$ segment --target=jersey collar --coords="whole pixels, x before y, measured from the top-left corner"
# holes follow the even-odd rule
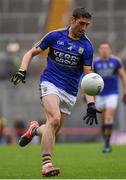
[[[82,38],[80,37],[81,38],[76,38],[72,37],[71,33],[70,32],[70,25],[67,29],[68,35],[68,37],[72,39],[73,40],[80,40]]]

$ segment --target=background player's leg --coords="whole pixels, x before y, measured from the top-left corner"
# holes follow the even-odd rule
[[[112,133],[113,125],[113,121],[115,110],[114,108],[107,108],[106,110],[105,108],[103,120],[102,130],[105,143],[105,149],[109,148],[107,149],[111,150],[110,145],[110,140]],[[104,148],[103,151],[104,153]]]
[[[104,126],[104,122],[105,110],[103,110],[100,116],[101,116],[101,123],[102,127],[101,128],[101,132],[104,139],[104,129],[105,131]]]

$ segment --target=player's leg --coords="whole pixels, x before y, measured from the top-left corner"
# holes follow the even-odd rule
[[[59,109],[59,106],[60,100],[58,96],[53,94],[49,94],[49,95],[43,97],[42,100],[44,108],[46,115],[47,120],[45,125],[38,126],[37,121],[33,121],[30,126],[29,130],[22,136],[25,137],[25,145],[28,144],[27,136],[25,136],[29,133],[31,139],[34,135],[37,135],[41,137],[41,142],[43,150],[42,159],[42,170],[43,168],[42,174],[46,176],[51,176],[58,175],[60,171],[60,169],[58,168],[54,168],[51,160],[52,152],[55,142],[55,136],[58,132],[62,126],[62,125],[67,114],[65,113],[61,113]],[[37,126],[33,127],[33,124],[37,124]],[[29,143],[31,141],[30,139]],[[30,131],[30,133],[28,132]],[[32,133],[32,136],[31,135]]]
[[[30,143],[33,138],[36,134],[36,131],[39,126],[38,122],[35,120],[34,120],[30,122],[30,125],[28,129],[25,134],[22,135],[19,140],[19,145],[23,147],[24,146],[25,146]]]
[[[110,140],[112,133],[113,125],[113,121],[115,110],[114,108],[106,108],[104,112],[103,122],[102,129],[104,141],[105,145],[104,144],[103,152],[110,152],[112,150],[110,144]]]
[[[105,122],[106,120],[106,108],[105,110],[106,102],[106,97],[104,96],[96,96],[96,109],[97,109],[103,113],[100,114],[101,126],[101,130],[102,136],[105,142],[105,145],[103,149],[103,153],[105,151],[107,147],[106,146],[107,139],[106,136],[106,128],[108,127],[108,123],[107,126]]]
[[[59,106],[60,100],[58,96],[53,94],[49,94],[51,95],[44,96],[42,99],[42,101],[44,108],[45,112],[47,121],[45,125],[38,128],[36,132],[38,135],[42,136],[41,142],[42,146],[42,153],[43,151],[42,158],[42,174],[46,176],[58,175],[60,173],[60,169],[58,168],[54,168],[52,164],[52,160],[51,160],[53,148],[55,144],[55,139],[56,135],[60,129],[64,121],[65,116],[66,116],[65,114],[60,112]]]
[[[53,149],[55,142],[55,136],[56,132],[60,125],[60,121],[61,117],[60,109],[59,108],[60,100],[58,96],[54,94],[49,94],[49,95],[42,97],[42,102],[46,116],[46,123],[44,127],[42,126],[37,129],[37,134],[42,136],[41,137],[42,153],[42,174],[46,176],[58,175],[60,171],[60,169],[58,168],[54,168],[52,164],[52,160],[51,158]]]
[[[57,136],[62,127],[64,123],[64,121],[68,115],[68,114],[61,112],[61,114],[60,125],[56,132],[56,134]]]
[[[41,132],[43,131],[42,129],[46,129],[44,128],[45,126],[46,125],[41,126],[41,130],[42,131],[38,132],[38,134],[36,134],[36,130],[37,130],[39,126],[37,121],[31,121],[30,126],[26,133],[22,135],[19,141],[19,145],[22,146],[26,146],[30,141],[31,143],[32,138],[36,135],[40,135],[41,137]],[[50,94],[57,94],[57,99],[58,97],[58,91],[57,89],[52,83],[44,81],[44,82],[41,83],[39,87],[40,89],[40,98],[43,97],[44,97]],[[53,100],[52,101],[53,103]]]
[[[105,110],[102,110],[102,113],[100,114],[101,126],[101,133],[104,140],[104,129],[105,131],[104,124],[104,120]]]
[[[60,125],[60,121],[61,117],[60,109],[59,108],[60,100],[58,96],[54,94],[50,94],[46,96],[45,95],[42,99],[42,102],[46,116],[46,124],[44,128],[43,128],[41,132],[42,134],[42,141],[43,149],[43,153],[50,153],[50,154],[52,153],[53,145],[53,141],[55,141],[55,134]],[[36,130],[39,131],[39,130],[40,129]]]
[[[102,120],[103,119],[102,129],[104,140],[105,146],[104,144],[103,152],[111,152],[110,140],[112,134],[113,126],[114,116],[118,101],[118,96],[116,95],[110,95],[106,97],[105,104],[105,108],[103,116]]]

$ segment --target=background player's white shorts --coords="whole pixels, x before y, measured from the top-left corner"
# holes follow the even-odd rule
[[[57,94],[55,95],[59,96],[60,100],[60,111],[65,113],[67,114],[71,114],[71,111],[76,102],[77,97],[72,95],[61,89],[55,86],[54,84],[47,81],[43,81],[40,85],[40,97],[43,97],[48,95],[49,94]]]
[[[113,95],[100,96],[96,96],[96,104],[95,102],[96,107],[98,110],[102,110],[108,108],[114,108],[114,110],[117,106],[118,102],[118,95],[116,94],[111,94]]]

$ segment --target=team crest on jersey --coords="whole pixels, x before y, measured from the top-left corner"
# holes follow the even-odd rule
[[[80,47],[79,46],[78,52],[81,54],[84,52],[84,48]]]
[[[48,88],[47,87],[43,87],[43,91],[46,92],[47,92]]]

